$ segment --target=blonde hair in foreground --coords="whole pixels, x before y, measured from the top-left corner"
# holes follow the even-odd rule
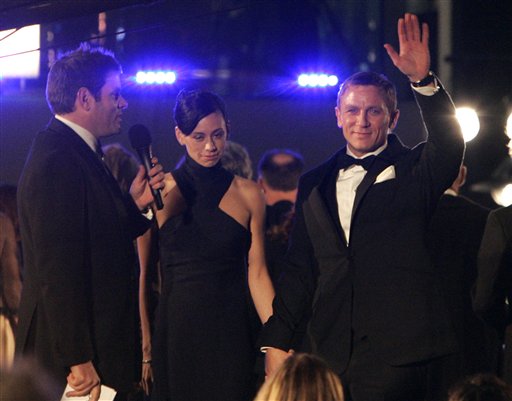
[[[312,355],[299,353],[293,355],[287,359],[273,377],[267,380],[263,385],[256,396],[255,401],[344,401],[342,385],[337,375],[327,367],[327,365],[320,359]]]

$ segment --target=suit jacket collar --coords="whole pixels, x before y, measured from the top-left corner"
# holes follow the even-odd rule
[[[379,174],[387,167],[394,164],[402,155],[408,151],[408,148],[404,146],[398,137],[394,134],[388,134],[388,145],[384,151],[379,154],[362,181],[357,190],[352,211],[352,217],[354,217],[365,195]],[[338,175],[337,164],[337,160],[339,155],[346,152],[346,145],[324,163],[318,186],[318,192],[322,195],[323,205],[327,210],[334,224],[336,230],[339,237],[343,238],[346,244],[346,239],[340,223],[337,207],[336,190],[336,180]],[[315,204],[318,208],[320,203],[315,199]]]
[[[61,121],[53,117],[48,124],[47,129],[58,133],[62,135],[65,135],[68,140],[72,142],[74,146],[78,148],[82,152],[87,149],[94,154],[95,154],[94,150],[90,147],[88,143],[82,138],[70,127]]]
[[[79,136],[94,152],[97,149],[99,142],[90,131],[74,122],[69,120],[65,117],[57,114],[54,118],[59,121],[73,130],[75,134]]]
[[[97,171],[113,193],[117,196],[122,195],[119,185],[104,162],[100,159],[98,155],[75,131],[65,124],[57,119],[52,118],[48,124],[47,129],[60,135],[64,136],[66,141],[69,141],[71,146],[88,162],[86,163],[93,165]]]

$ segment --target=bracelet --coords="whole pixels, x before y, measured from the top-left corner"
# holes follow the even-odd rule
[[[413,86],[413,87],[418,88],[426,86],[432,83],[436,80],[435,76],[432,71],[429,71],[426,77],[418,81],[412,82],[409,83]]]
[[[144,364],[151,364],[152,360],[150,359],[143,359],[142,362]]]

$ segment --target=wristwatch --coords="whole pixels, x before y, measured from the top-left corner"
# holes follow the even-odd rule
[[[431,71],[429,71],[426,77],[421,80],[413,82],[410,82],[413,87],[418,88],[424,87],[436,82],[436,78],[433,72]]]

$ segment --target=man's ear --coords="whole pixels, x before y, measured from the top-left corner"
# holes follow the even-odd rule
[[[389,124],[389,131],[390,131],[394,130],[398,122],[399,117],[400,113],[399,108],[392,113]]]
[[[93,97],[91,93],[87,88],[83,87],[81,87],[78,91],[76,96],[75,103],[75,108],[76,108],[82,109],[87,111],[91,110]]]
[[[341,115],[340,109],[336,106],[335,109],[335,113],[337,122],[337,126],[342,129],[343,125],[340,117]]]
[[[179,126],[175,126],[175,135],[178,142],[181,146],[183,146],[185,145],[184,141],[184,137],[187,136],[177,127]]]

